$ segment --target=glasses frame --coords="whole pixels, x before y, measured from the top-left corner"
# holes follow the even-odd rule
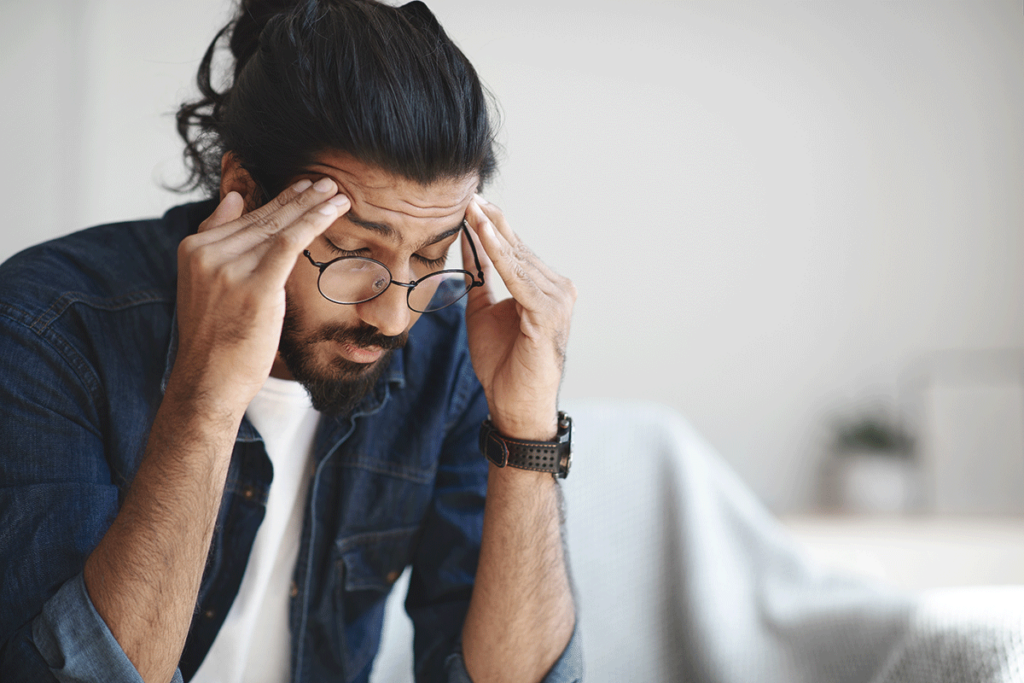
[[[302,252],[313,266],[319,269],[317,284],[318,291],[324,298],[333,303],[341,305],[356,305],[368,302],[384,294],[392,284],[402,287],[407,288],[407,306],[416,313],[426,313],[440,311],[460,301],[474,288],[485,285],[482,269],[476,249],[468,230],[468,224],[464,219],[461,226],[467,237],[477,271],[476,277],[469,271],[462,269],[452,269],[440,270],[413,281],[406,283],[395,280],[390,270],[384,263],[368,257],[356,256],[342,256],[326,262],[319,262],[314,259],[308,249]],[[325,294],[321,287],[321,279],[328,267],[340,261],[353,261],[351,260],[367,261],[382,267],[388,275],[388,284],[372,296],[358,302],[344,302],[335,300]],[[441,276],[447,274],[451,274],[468,276],[471,280],[470,285],[462,295],[444,306],[426,311],[420,311],[412,307],[410,302],[411,294],[417,286],[427,279]]]

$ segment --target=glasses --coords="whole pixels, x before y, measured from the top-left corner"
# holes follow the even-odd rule
[[[440,310],[458,302],[472,289],[484,285],[483,273],[474,244],[469,235],[467,223],[463,220],[462,229],[466,234],[477,271],[476,277],[466,270],[440,270],[408,283],[394,280],[390,271],[383,263],[370,258],[358,256],[343,256],[324,263],[315,261],[307,249],[303,253],[311,264],[319,269],[318,288],[323,297],[335,303],[349,305],[364,303],[381,295],[393,284],[407,289],[407,305],[415,312],[426,313]]]

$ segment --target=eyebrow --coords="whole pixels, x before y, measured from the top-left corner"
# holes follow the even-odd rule
[[[385,223],[363,220],[351,210],[342,216],[355,225],[376,233],[392,241],[400,243],[403,241],[400,232],[391,226]],[[417,249],[421,249],[443,241],[456,234],[461,230],[465,219],[464,219],[455,226],[427,239]]]

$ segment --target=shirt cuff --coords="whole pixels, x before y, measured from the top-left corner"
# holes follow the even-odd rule
[[[563,652],[544,678],[542,683],[583,683],[583,657],[577,621],[570,640]],[[447,657],[445,665],[448,683],[473,683],[466,669],[461,650]]]
[[[46,602],[40,615],[32,621],[32,635],[36,647],[58,681],[80,683],[106,683],[110,681],[144,683],[142,678],[124,652],[95,608],[86,590],[83,573],[79,573],[63,585],[54,596]],[[181,672],[177,668],[171,683],[183,683]]]

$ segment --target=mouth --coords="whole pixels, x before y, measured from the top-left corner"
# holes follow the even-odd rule
[[[384,352],[382,348],[378,346],[367,346],[369,347],[358,346],[350,343],[346,343],[341,346],[341,355],[348,360],[355,363],[366,364],[373,363],[380,359]]]

